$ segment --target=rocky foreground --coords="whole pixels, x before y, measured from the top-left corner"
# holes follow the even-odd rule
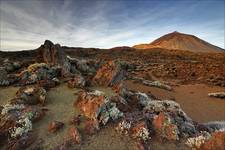
[[[73,103],[74,109],[79,111],[79,114],[72,117],[70,122],[62,122],[59,120],[52,120],[47,129],[42,129],[51,134],[56,134],[67,124],[71,125],[68,132],[69,138],[65,139],[62,136],[62,142],[55,145],[53,149],[60,150],[75,149],[76,145],[81,145],[86,142],[83,137],[97,134],[108,126],[113,126],[116,132],[122,136],[126,136],[136,141],[134,149],[151,149],[152,145],[152,140],[156,140],[162,143],[165,141],[173,143],[183,143],[183,147],[176,147],[179,149],[188,149],[223,150],[225,143],[225,122],[220,122],[198,123],[190,118],[182,109],[178,103],[173,100],[167,100],[161,99],[150,93],[144,93],[137,90],[131,90],[125,83],[126,80],[131,80],[146,86],[159,88],[168,91],[173,91],[173,85],[188,82],[197,82],[225,87],[225,70],[224,61],[225,55],[221,54],[211,56],[196,54],[182,52],[182,54],[173,51],[169,54],[161,50],[151,52],[152,58],[145,58],[147,55],[140,51],[136,52],[131,48],[123,48],[123,52],[118,48],[105,51],[90,50],[85,52],[76,51],[76,54],[70,55],[71,51],[62,47],[58,44],[54,45],[51,41],[45,41],[44,45],[37,49],[29,61],[18,61],[10,59],[4,59],[0,68],[0,86],[18,86],[19,88],[14,98],[9,100],[7,104],[0,107],[0,136],[2,149],[43,149],[41,144],[36,143],[37,137],[33,127],[38,122],[49,112],[48,107],[45,107],[48,100],[47,96],[49,91],[60,84],[65,84],[72,89],[76,88],[81,90],[76,94],[77,98]],[[111,88],[113,94],[109,95],[102,91],[92,89],[99,86]],[[208,95],[222,99],[225,97],[223,91],[216,93],[210,93]],[[82,123],[83,128],[79,128]]]

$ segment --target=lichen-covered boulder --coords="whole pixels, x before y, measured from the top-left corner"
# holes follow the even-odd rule
[[[15,137],[21,136],[27,133],[32,130],[32,122],[30,120],[29,116],[21,116],[21,117],[17,122],[16,120],[16,125],[12,128],[8,131],[10,131],[10,136],[13,138],[17,138]]]
[[[212,133],[210,132],[212,132],[225,130],[225,121],[212,121],[210,122],[205,123],[201,124],[206,128],[207,128],[208,132]]]
[[[209,93],[208,96],[213,97],[224,99],[225,99],[225,92],[216,92],[214,93]]]
[[[182,118],[185,121],[192,121],[181,108],[179,104],[171,100],[152,100],[154,101],[150,101],[144,109],[145,112],[155,113],[164,112],[170,113],[174,113],[175,117],[177,116]]]
[[[225,132],[224,130],[222,131],[216,131],[211,133],[211,134],[205,131],[200,133],[194,137],[191,137],[187,139],[186,143],[190,148],[200,150],[224,150],[225,146]]]
[[[90,75],[92,75],[97,72],[96,71],[97,66],[95,65],[98,63],[92,60],[84,59],[71,58],[70,56],[67,56],[67,58],[68,60],[71,65],[71,73],[75,74]]]
[[[38,121],[39,120],[44,116],[44,112],[40,107],[34,106],[29,106],[21,104],[8,104],[4,105],[0,115],[0,135],[7,135],[12,138],[15,138],[20,137],[32,130],[32,122]]]
[[[8,73],[13,72],[21,68],[21,64],[17,62],[13,62],[7,59],[6,58],[3,62],[2,66],[5,67],[5,68]]]
[[[195,136],[196,137],[192,137],[188,138],[185,144],[191,148],[194,149],[200,150],[201,146],[209,139],[210,139],[211,135],[207,132],[201,132],[200,134]]]
[[[161,101],[157,100],[152,100],[154,101],[150,101],[146,107],[144,108],[144,112],[147,114],[157,114],[162,112],[163,113],[168,117],[166,118],[170,118],[170,121],[177,126],[179,131],[179,135],[183,137],[188,137],[193,135],[196,134],[197,131],[193,122],[186,114],[181,108],[179,104],[173,101],[169,100],[165,100]]]
[[[119,66],[121,65],[119,65],[114,61],[109,61],[109,62],[102,66],[97,72],[93,79],[93,83],[97,85],[106,86],[113,86],[117,84],[122,81],[125,77],[126,71]]]
[[[207,150],[224,150],[225,148],[225,131],[220,131],[212,133],[211,137],[204,143],[203,144],[200,149]]]
[[[123,116],[123,113],[118,110],[120,109],[117,108],[115,103],[110,102],[108,98],[100,91],[88,92],[82,91],[78,96],[77,100],[75,101],[74,106],[75,106],[80,109],[81,114],[82,114],[88,118],[93,120],[97,120],[100,123],[104,125],[110,120],[110,119],[115,120]]]
[[[131,137],[135,138],[136,140],[137,138],[142,140],[145,141],[149,139],[150,139],[150,134],[148,128],[148,127],[145,121],[142,121],[137,123],[132,127],[131,132]]]
[[[156,131],[156,135],[162,138],[164,138],[168,140],[179,140],[179,132],[178,127],[174,124],[172,122],[170,118],[170,117],[163,113],[160,113],[159,115],[154,118],[153,123],[154,130]]]
[[[57,77],[61,76],[61,67],[59,66],[49,66],[48,64],[44,63],[36,63],[28,66],[27,69],[24,70],[20,72],[17,76],[18,76],[20,80],[19,79],[18,85],[27,85],[36,83],[41,80],[51,80]]]
[[[11,102],[11,103],[22,104],[26,104],[31,105],[40,104],[44,105],[46,98],[46,90],[41,87],[37,86],[28,86],[24,87],[21,87],[16,93],[16,98],[12,99]]]

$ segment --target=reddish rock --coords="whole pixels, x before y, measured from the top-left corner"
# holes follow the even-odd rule
[[[105,103],[105,99],[103,95],[97,96],[99,95],[89,94],[87,92],[81,91],[83,92],[80,92],[76,101],[73,105],[80,109],[81,114],[82,114],[88,118],[91,119],[96,120],[97,118],[98,112],[101,106]]]
[[[64,123],[58,121],[54,121],[50,123],[48,127],[48,131],[52,133],[54,133],[60,129],[64,126]]]
[[[149,133],[146,123],[143,121],[137,123],[132,127],[131,132],[131,137],[136,138],[134,139],[138,138],[143,140],[147,140],[151,137],[149,137]]]
[[[71,129],[70,127],[70,135],[74,143],[77,144],[81,143],[81,136],[77,128],[76,127],[72,127]]]
[[[154,118],[153,123],[154,128],[156,132],[156,135],[162,138],[164,138],[168,140],[178,140],[179,136],[178,138],[178,129],[176,125],[171,123],[170,120],[171,119],[162,112],[158,115],[158,116]]]
[[[153,124],[155,129],[161,129],[163,126],[164,120],[165,122],[165,117],[164,113],[161,113],[154,119]]]
[[[38,54],[37,58],[36,58],[38,62],[45,62],[46,64],[55,65],[57,64],[61,66],[62,68],[62,76],[69,76],[70,74],[70,70],[71,66],[62,47],[58,44],[53,44],[51,41],[47,40],[46,40],[43,45],[42,45],[37,49],[38,53]]]
[[[97,72],[94,78],[93,79],[93,83],[97,85],[106,86],[113,86],[117,84],[123,79],[125,75],[125,71],[117,64],[116,63],[115,61],[109,61],[109,62],[102,66]]]
[[[225,131],[221,132],[217,132],[213,133],[212,134],[211,138],[204,143],[201,147],[200,149],[203,150],[224,150],[225,148]]]

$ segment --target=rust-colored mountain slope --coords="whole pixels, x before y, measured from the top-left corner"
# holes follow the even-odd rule
[[[133,46],[134,48],[141,49],[161,48],[167,49],[184,50],[195,52],[225,52],[224,49],[220,48],[209,43],[193,35],[192,35],[176,32],[177,31],[170,33],[163,36],[148,44],[141,44]]]

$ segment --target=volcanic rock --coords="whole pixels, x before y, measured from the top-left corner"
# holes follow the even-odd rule
[[[20,63],[16,62],[9,61],[8,59],[5,59],[3,62],[2,66],[5,68],[8,73],[13,72],[21,68],[21,67]]]
[[[22,104],[26,104],[31,105],[40,104],[44,105],[46,98],[46,90],[41,87],[35,86],[27,86],[25,87],[21,87],[16,93],[16,98],[11,100],[11,103]]]
[[[200,149],[207,150],[224,150],[225,148],[225,131],[221,131],[223,132],[216,132],[212,133],[211,137],[202,145]]]
[[[165,100],[161,101],[153,100],[155,101],[150,101],[146,107],[144,108],[144,112],[146,115],[149,114],[153,114],[155,115],[161,112],[165,114],[161,114],[158,118],[160,121],[161,117],[164,121],[164,115],[166,116],[167,120],[169,120],[170,124],[168,130],[173,129],[178,131],[180,136],[185,137],[187,137],[195,135],[197,131],[196,130],[192,120],[187,116],[185,112],[181,109],[179,104],[173,101]],[[176,127],[174,126],[176,123]],[[178,130],[176,129],[177,127],[178,129]]]
[[[121,66],[115,61],[109,61],[109,62],[102,66],[97,72],[94,78],[93,79],[93,83],[97,85],[108,86],[113,86],[117,84],[122,81],[125,77],[125,70],[121,68]]]
[[[79,108],[81,113],[82,114],[88,118],[94,120],[98,120],[98,122],[103,124],[104,126],[109,120],[110,119],[115,120],[119,118],[124,114],[118,110],[115,103],[110,102],[108,98],[101,94],[103,93],[97,91],[91,92],[89,92],[81,91],[74,105],[75,106]]]
[[[51,68],[48,64],[44,63],[36,63],[28,66],[27,69],[24,70],[18,74],[18,76],[20,79],[18,84],[21,85],[33,84],[41,80],[51,80],[61,75],[61,67],[57,66],[52,66]]]
[[[210,122],[204,123],[202,125],[206,127],[210,133],[213,132],[225,130],[225,121],[214,121]]]
[[[171,121],[169,117],[163,113],[161,113],[154,119],[153,124],[154,128],[156,132],[157,136],[164,138],[166,138],[168,140],[178,140],[179,138],[178,133],[179,135],[179,131],[176,125],[171,123]]]
[[[55,46],[51,41],[47,40],[46,40],[42,46],[38,48],[38,52],[39,54],[37,58],[37,59],[39,62],[43,62],[48,64],[53,65],[59,64],[62,68],[62,75],[65,76],[69,75],[70,73],[70,63],[69,63],[67,58],[62,48],[59,44],[55,44]]]
[[[72,139],[75,144],[77,144],[81,143],[81,136],[77,128],[75,127],[71,127],[70,130],[70,134]]]
[[[98,69],[98,64],[96,67],[97,62],[93,61],[94,60],[90,60],[82,59],[72,58],[68,56],[67,57],[67,58],[69,62],[71,65],[71,71],[73,74],[77,74],[81,73],[83,75],[91,75],[95,74],[96,70],[97,67]]]
[[[208,96],[213,97],[225,99],[225,92],[217,92],[213,93],[209,93]]]
[[[48,132],[53,133],[54,133],[60,129],[64,126],[64,123],[57,121],[53,121],[49,124],[48,128]]]
[[[139,122],[132,127],[131,132],[131,136],[136,139],[136,138],[140,138],[140,139],[145,141],[149,139],[150,139],[150,137],[147,125],[146,124],[144,121],[140,121],[142,122]]]

